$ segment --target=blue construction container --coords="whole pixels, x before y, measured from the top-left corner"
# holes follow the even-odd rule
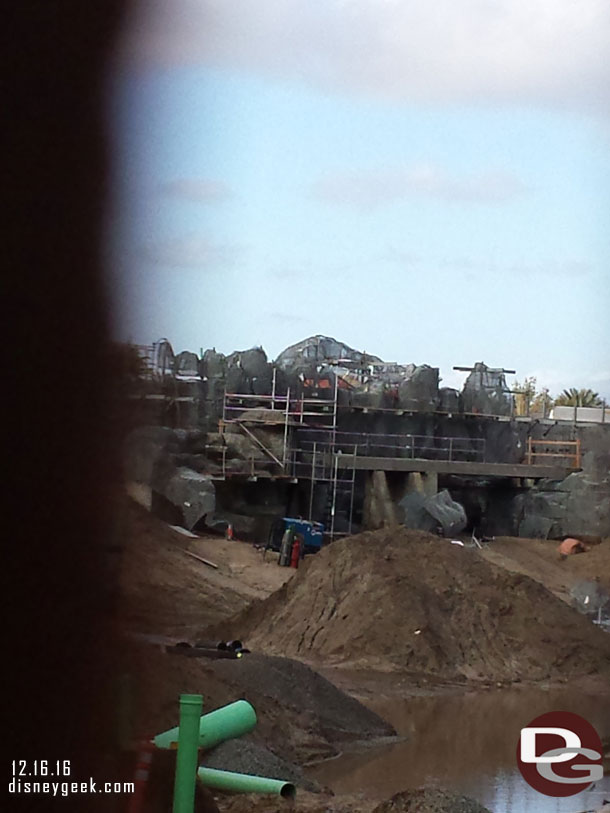
[[[271,529],[267,547],[273,550],[279,550],[284,532],[290,528],[303,539],[304,546],[303,553],[315,553],[321,548],[323,543],[324,527],[322,523],[296,518],[285,517],[275,521]]]

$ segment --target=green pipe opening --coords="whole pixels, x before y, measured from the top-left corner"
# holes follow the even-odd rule
[[[198,777],[205,786],[216,789],[237,793],[250,793],[273,794],[288,799],[296,799],[296,788],[294,784],[285,781],[256,776],[200,767],[197,772]]]
[[[198,736],[200,749],[209,749],[226,740],[239,737],[249,732],[255,727],[257,720],[254,708],[246,700],[240,700],[202,716],[199,722]],[[155,746],[162,749],[175,748],[178,741],[179,728],[177,727],[157,735],[154,739]]]
[[[193,813],[197,772],[199,736],[199,724],[202,707],[202,695],[182,694],[180,698],[180,718],[178,734],[178,749],[176,759],[176,772],[174,790],[173,813]]]

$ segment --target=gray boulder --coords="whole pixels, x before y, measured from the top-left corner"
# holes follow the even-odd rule
[[[416,367],[412,375],[401,383],[398,392],[398,401],[400,408],[411,409],[422,411],[432,411],[438,408],[439,402],[439,370],[428,365],[421,365]]]
[[[226,375],[227,363],[226,358],[222,353],[218,353],[215,349],[208,349],[205,352],[199,366],[202,377],[208,378],[222,378]]]
[[[440,528],[444,536],[453,536],[463,531],[467,524],[467,517],[463,505],[453,500],[446,489],[435,495],[427,497],[417,492],[413,492],[406,495],[398,502],[399,515],[403,524],[409,528],[428,531],[434,533]]]
[[[439,388],[439,410],[452,413],[458,413],[460,409],[460,394],[458,390],[446,387]]]
[[[176,469],[160,493],[182,512],[184,527],[190,530],[203,518],[214,514],[216,503],[214,484],[209,476],[205,476],[186,467],[181,467]]]
[[[199,377],[199,358],[195,353],[187,351],[183,351],[175,357],[174,366],[175,372],[180,375],[187,376]]]
[[[474,365],[474,369],[467,378],[462,391],[463,408],[465,412],[495,415],[510,415],[512,411],[512,395],[509,390],[504,373],[488,368],[483,362],[479,362]]]
[[[291,368],[299,369],[314,365],[321,365],[341,359],[346,359],[362,364],[381,363],[381,359],[375,356],[361,352],[331,337],[320,335],[316,335],[290,346],[280,353],[276,360],[277,367],[286,370]]]
[[[570,473],[563,481],[540,481],[538,487],[516,497],[513,503],[513,511],[518,521],[519,537],[560,538],[567,535],[578,536],[584,534],[603,537],[610,536],[610,483],[605,481],[597,482],[584,471]]]

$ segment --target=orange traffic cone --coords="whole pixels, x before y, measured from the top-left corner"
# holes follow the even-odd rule
[[[231,523],[229,523],[227,527],[226,534],[226,539],[228,540],[232,540],[233,538],[233,528]]]
[[[129,804],[128,813],[142,813],[145,809],[144,803],[146,794],[146,790],[150,774],[152,760],[155,747],[152,742],[144,742],[139,745],[135,769],[134,782],[134,791]]]

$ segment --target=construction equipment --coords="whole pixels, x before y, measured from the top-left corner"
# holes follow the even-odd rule
[[[299,518],[284,517],[275,521],[272,525],[267,544],[267,548],[275,551],[280,551],[283,537],[287,530],[291,530],[293,535],[299,535],[303,541],[303,553],[315,553],[322,547],[324,532],[324,525],[318,522],[306,520]]]

